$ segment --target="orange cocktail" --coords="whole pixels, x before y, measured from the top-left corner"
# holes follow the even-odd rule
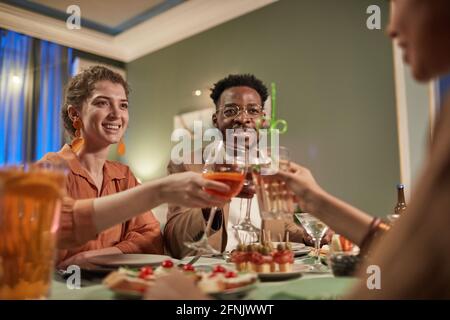
[[[206,172],[208,173],[203,173],[203,177],[207,179],[217,181],[226,184],[230,187],[230,191],[226,193],[222,193],[215,190],[205,189],[208,193],[216,195],[227,198],[232,198],[239,194],[242,188],[244,181],[244,177],[245,177],[244,173],[236,172]]]

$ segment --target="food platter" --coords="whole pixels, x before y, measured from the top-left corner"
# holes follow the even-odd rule
[[[257,275],[253,273],[240,273],[220,265],[217,265],[207,271],[203,268],[195,268],[191,265],[177,266],[170,260],[166,260],[153,271],[152,266],[145,266],[140,269],[132,268],[120,268],[112,272],[104,279],[103,284],[112,291],[118,299],[142,299],[145,293],[151,290],[157,279],[161,277],[167,277],[184,274],[194,280],[197,286],[203,293],[207,294],[216,299],[241,299],[257,286],[258,279]]]

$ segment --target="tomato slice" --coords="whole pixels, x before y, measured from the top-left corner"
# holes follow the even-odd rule
[[[174,264],[173,263],[171,260],[166,260],[162,262],[162,267],[165,268],[172,268]]]
[[[237,276],[237,274],[233,271],[227,271],[225,274],[225,278],[236,278]]]
[[[193,265],[189,264],[187,264],[183,266],[183,270],[186,271],[195,271],[195,267],[194,269]]]
[[[145,266],[140,269],[139,278],[144,279],[146,279],[148,276],[153,274],[153,270],[151,266]]]
[[[219,265],[215,265],[217,266],[214,266],[213,271],[215,273],[225,273],[226,271],[226,270],[223,266]]]
[[[344,237],[343,236],[339,236],[340,240],[341,247],[343,251],[351,251],[353,246],[353,243]]]

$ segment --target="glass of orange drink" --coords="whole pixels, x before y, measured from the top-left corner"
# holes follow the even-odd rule
[[[221,193],[215,190],[205,189],[205,191],[221,197],[225,199],[231,199],[240,193],[243,185],[246,172],[245,160],[242,154],[234,149],[226,149],[226,144],[222,141],[212,145],[212,146],[207,153],[203,170],[203,177],[212,180],[227,184],[230,188],[227,193]],[[208,239],[215,213],[219,208],[215,207],[211,209],[204,231],[200,240],[192,242],[186,242],[185,245],[189,248],[195,250],[199,254],[218,254],[220,253],[209,244]]]
[[[48,297],[50,290],[55,250],[55,239],[59,221],[60,204],[65,188],[65,166],[60,164],[39,163],[20,166],[0,167],[0,299],[42,299]]]

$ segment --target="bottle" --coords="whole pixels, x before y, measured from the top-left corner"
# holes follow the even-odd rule
[[[402,184],[398,184],[397,187],[397,203],[394,209],[394,212],[388,215],[387,217],[390,222],[391,225],[401,216],[406,209],[406,204],[404,192],[404,185]]]
[[[405,211],[407,206],[406,205],[404,191],[404,185],[402,184],[398,184],[397,187],[397,203],[394,209],[394,214],[399,215],[400,215]]]

